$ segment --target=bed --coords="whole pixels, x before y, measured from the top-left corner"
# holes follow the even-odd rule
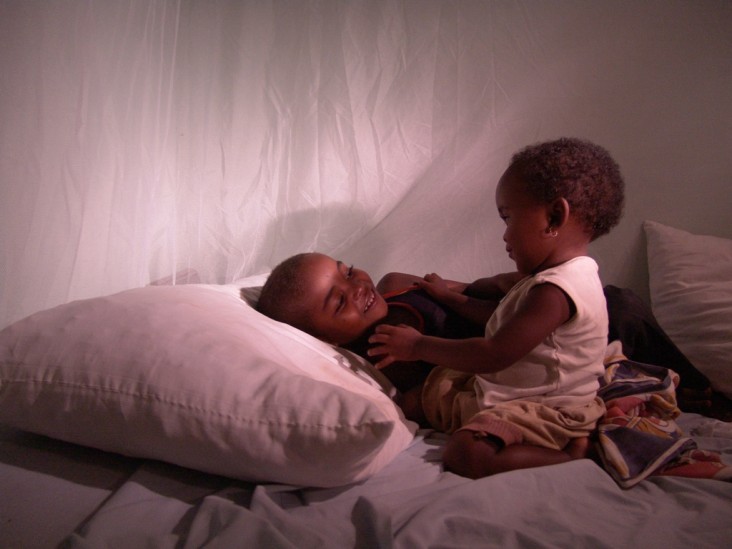
[[[634,290],[720,395],[732,396],[729,220],[732,131],[729,91],[732,87],[732,3],[726,0],[611,2],[528,0],[306,0],[118,0],[113,2],[0,0],[0,439],[0,547],[317,547],[594,546],[725,547],[731,542],[732,490],[727,480],[652,475],[647,466],[628,480],[589,460],[470,481],[442,471],[440,456],[446,438],[404,421],[390,399],[391,388],[364,361],[255,315],[239,291],[252,301],[266,271],[292,253],[316,250],[356,264],[377,278],[390,270],[471,280],[513,268],[501,237],[504,225],[495,213],[495,184],[515,151],[531,143],[563,136],[584,137],[607,148],[620,165],[627,185],[625,215],[613,232],[590,245],[604,283]],[[666,452],[691,442],[732,462],[731,424],[685,411],[674,423],[683,434]]]
[[[693,448],[715,453],[722,463],[715,478],[658,474],[655,466],[625,485],[605,467],[589,459],[470,480],[443,470],[440,457],[447,436],[407,422],[390,399],[392,388],[368,362],[259,315],[251,306],[264,275],[225,285],[158,285],[72,302],[31,315],[0,332],[0,547],[322,547],[723,547],[732,541],[732,476],[724,464],[732,462],[732,423],[685,411],[671,421]],[[690,233],[649,220],[645,224],[653,309],[662,326],[722,394],[730,395],[729,374],[732,243],[727,239]]]

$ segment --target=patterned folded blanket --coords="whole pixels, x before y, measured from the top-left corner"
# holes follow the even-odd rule
[[[621,353],[607,356],[605,376],[600,380],[599,396],[605,401],[607,412],[598,425],[598,444],[600,457],[604,467],[622,488],[629,488],[653,474],[732,480],[732,468],[722,462],[719,454],[698,449],[694,441],[682,433],[675,420],[680,413],[676,400],[675,390],[680,377],[673,371],[663,367],[628,360]]]

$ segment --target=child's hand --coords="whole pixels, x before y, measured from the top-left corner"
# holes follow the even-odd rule
[[[422,280],[418,282],[418,285],[439,302],[444,303],[452,297],[453,291],[449,287],[445,280],[435,273],[431,273],[424,276]]]
[[[376,327],[374,334],[369,339],[369,343],[373,343],[380,344],[373,347],[368,350],[368,355],[372,356],[387,355],[375,364],[376,368],[381,369],[396,361],[411,361],[418,360],[416,353],[416,346],[422,334],[413,328],[405,325],[394,326],[384,324]]]

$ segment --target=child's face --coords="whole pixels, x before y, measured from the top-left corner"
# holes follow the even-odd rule
[[[309,314],[308,321],[312,335],[333,344],[344,345],[356,339],[363,334],[375,323],[384,318],[387,313],[387,304],[381,295],[377,292],[371,279],[367,273],[324,255],[315,253],[307,258],[302,270],[303,284],[309,288],[308,295],[304,296]]]
[[[503,237],[509,257],[516,263],[518,271],[523,274],[533,274],[545,267],[545,263],[549,258],[551,240],[546,230],[550,227],[550,212],[547,206],[539,203],[527,193],[525,183],[516,175],[509,170],[504,173],[499,182],[496,192],[496,203],[500,217],[504,220],[506,227]]]

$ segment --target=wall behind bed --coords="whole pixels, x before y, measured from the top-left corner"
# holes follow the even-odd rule
[[[620,163],[627,181],[627,207],[619,228],[593,245],[605,282],[632,288],[647,297],[645,254],[640,222],[648,218],[695,232],[731,237],[732,131],[732,4],[726,0],[617,2],[557,1],[446,2],[120,1],[0,1],[0,326],[48,306],[134,287],[193,268],[203,282],[224,282],[266,271],[290,253],[316,249],[361,265],[377,277],[390,270],[438,273],[468,279],[510,268],[493,202],[495,184],[513,151],[527,144],[564,135],[582,136],[606,146]]]

